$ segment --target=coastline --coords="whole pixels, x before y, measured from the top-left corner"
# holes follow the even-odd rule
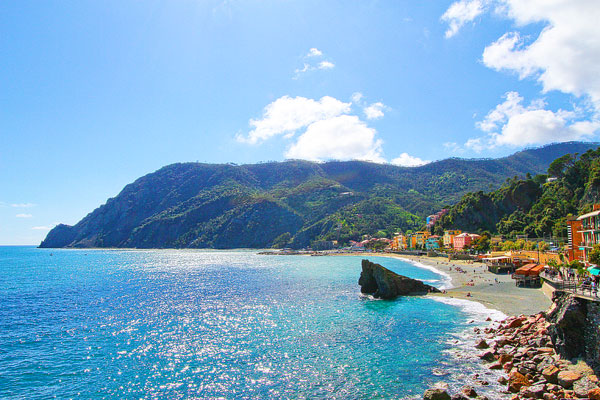
[[[435,257],[389,254],[391,253],[367,253],[360,256],[373,255],[371,256],[394,258],[404,260],[420,267],[432,270],[448,279],[449,287],[445,289],[447,293],[440,293],[430,294],[433,298],[437,297],[441,299],[454,299],[465,300],[479,303],[491,310],[499,311],[507,316],[532,315],[547,310],[552,304],[551,300],[540,289],[516,287],[514,282],[509,275],[503,274],[497,275],[488,271],[484,264],[460,260],[449,261],[445,258]]]

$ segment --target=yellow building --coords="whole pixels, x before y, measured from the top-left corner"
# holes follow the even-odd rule
[[[453,248],[454,237],[461,234],[463,232],[460,230],[446,230],[445,232],[444,230],[443,240],[443,244],[445,248],[449,249]]]
[[[425,247],[425,244],[430,235],[432,234],[428,231],[417,231],[414,236],[416,240],[416,244],[415,247]]]

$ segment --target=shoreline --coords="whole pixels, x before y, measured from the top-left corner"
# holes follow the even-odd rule
[[[465,300],[478,303],[489,309],[499,311],[507,316],[532,315],[548,310],[552,303],[545,293],[539,288],[526,288],[516,287],[510,275],[502,274],[497,275],[489,272],[484,264],[461,260],[455,260],[449,261],[445,258],[437,257],[418,256],[383,253],[364,253],[356,256],[369,256],[393,258],[402,260],[422,268],[433,270],[442,277],[449,279],[450,288],[440,288],[446,290],[446,293],[429,294],[432,298]]]

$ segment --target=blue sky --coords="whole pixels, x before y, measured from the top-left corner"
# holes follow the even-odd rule
[[[38,244],[52,226],[60,222],[72,225],[138,177],[174,162],[245,163],[292,158],[313,159],[361,159],[410,165],[451,157],[499,157],[526,147],[567,140],[598,140],[600,100],[600,48],[599,9],[595,0],[334,1],[290,0],[275,1],[231,0],[29,2],[0,2],[0,230],[0,244]]]

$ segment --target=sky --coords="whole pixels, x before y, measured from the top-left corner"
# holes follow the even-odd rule
[[[600,132],[600,9],[596,0],[388,0],[203,0],[0,1],[0,244],[38,244],[57,223],[74,224],[134,180],[174,162],[247,163],[303,159],[319,161],[353,159],[413,166],[450,157],[476,158],[506,156],[526,147],[571,140],[598,141]]]

